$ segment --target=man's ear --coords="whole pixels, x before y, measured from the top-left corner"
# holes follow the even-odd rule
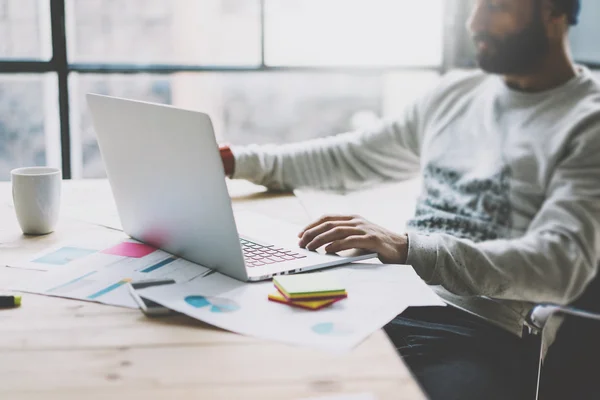
[[[546,28],[548,36],[551,37],[562,38],[569,27],[569,23],[567,15],[564,9],[560,7],[556,1],[548,0],[542,0],[541,10],[543,18],[546,22]]]
[[[558,2],[550,0],[541,0],[549,6],[550,13],[550,17],[558,21],[563,22],[569,27],[569,22],[567,13],[569,12],[565,8],[560,6]]]

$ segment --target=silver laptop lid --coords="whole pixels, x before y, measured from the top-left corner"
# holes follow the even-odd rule
[[[124,231],[131,237],[207,267],[215,269],[241,280],[247,280],[248,276],[245,268],[229,194],[226,186],[224,172],[210,118],[204,113],[180,109],[169,106],[96,95],[88,93],[87,97],[99,145]]]

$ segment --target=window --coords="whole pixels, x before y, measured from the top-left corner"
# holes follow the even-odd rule
[[[105,176],[90,118],[85,105],[85,94],[89,92],[175,105],[204,111],[211,115],[218,139],[236,144],[265,143],[283,143],[330,135],[355,129],[381,116],[392,114],[401,108],[401,102],[414,96],[437,81],[439,75],[434,72],[405,72],[365,73],[282,71],[267,73],[259,71],[242,73],[222,72],[176,72],[165,75],[145,74],[92,74],[72,73],[70,78],[71,120],[73,177],[96,178]]]
[[[261,46],[260,5],[259,0],[66,0],[67,20],[67,35],[69,62],[74,63],[174,64],[224,66],[258,66],[261,61]]]
[[[582,11],[578,25],[573,28],[570,36],[570,40],[574,57],[579,61],[594,65],[600,69],[600,48],[597,44],[596,40],[591,39],[600,37],[600,26],[598,23],[600,16],[600,3],[596,0],[583,0],[582,5]]]
[[[258,143],[283,143],[334,134],[370,124],[376,119],[397,113],[406,102],[435,83],[443,70],[444,0],[403,1],[399,0],[173,0],[0,0],[0,168],[0,180],[9,179],[10,169],[26,165],[50,165],[62,167],[65,178],[105,177],[84,94],[93,92],[194,108],[209,113],[213,120],[218,138],[235,144]]]
[[[367,66],[423,66],[438,67],[442,62],[443,13],[444,9],[442,1],[425,0],[418,1],[362,0],[266,0],[265,41],[266,63],[270,65]]]
[[[0,69],[11,73],[0,73],[0,179],[8,179],[10,168],[42,164],[62,166],[65,177],[104,177],[104,171],[85,101],[85,93],[93,92],[195,108],[211,114],[219,139],[234,143],[282,143],[329,135],[357,128],[398,110],[403,102],[437,81],[442,63],[443,0],[426,0],[418,3],[380,0],[189,0],[0,0],[0,35],[5,38],[0,45]]]
[[[57,88],[56,75],[51,73],[43,74],[0,74],[0,180],[6,180],[10,178],[10,170],[16,166],[29,165],[47,165],[60,166],[61,161],[58,105],[57,100]]]
[[[467,65],[470,61],[444,39],[461,31],[468,0],[159,0],[0,0],[0,180],[8,180],[10,169],[27,165],[48,165],[62,167],[65,178],[105,177],[84,94],[93,92],[194,108],[211,114],[218,139],[236,144],[259,143],[282,143],[330,135],[368,125],[376,119],[398,113],[404,104],[436,83],[448,64]],[[572,30],[571,40],[576,60],[600,68],[600,55],[591,37],[597,37],[600,8],[594,0],[583,0],[583,11],[580,25]]]
[[[49,3],[36,0],[0,0],[0,45],[0,59],[15,59],[42,60],[46,61],[51,58],[52,52],[50,38],[50,24]]]

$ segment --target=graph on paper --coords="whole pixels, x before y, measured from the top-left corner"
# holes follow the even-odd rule
[[[88,249],[75,247],[70,247],[62,247],[49,253],[37,258],[32,260],[33,263],[48,265],[64,266],[72,262],[97,252],[97,250]]]
[[[54,270],[49,269],[39,281],[26,282],[14,289],[54,296],[59,296],[126,307],[138,308],[129,292],[128,283],[137,280],[160,279],[172,279],[179,283],[187,281],[207,273],[208,269],[131,239],[115,241],[99,240],[96,245],[82,247],[66,244],[50,249],[25,261],[27,263],[62,267]],[[226,304],[219,305],[216,299],[215,303],[211,305],[211,309],[227,312],[234,309]]]
[[[241,308],[239,304],[233,300],[224,298],[212,297],[208,297],[197,295],[192,296],[188,296],[184,299],[186,303],[195,308],[205,308],[213,313],[229,313],[237,311]]]
[[[311,331],[319,335],[340,336],[350,335],[353,334],[354,330],[350,325],[346,323],[332,322],[325,322],[319,323],[311,326]]]

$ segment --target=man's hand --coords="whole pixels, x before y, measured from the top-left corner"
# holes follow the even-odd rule
[[[360,249],[377,253],[379,258],[383,263],[394,264],[402,264],[406,262],[408,250],[408,236],[396,234],[370,222],[358,216],[325,216],[308,226],[298,235],[300,239],[299,246],[311,250],[315,250],[326,244],[325,250],[328,254],[350,249]]]

